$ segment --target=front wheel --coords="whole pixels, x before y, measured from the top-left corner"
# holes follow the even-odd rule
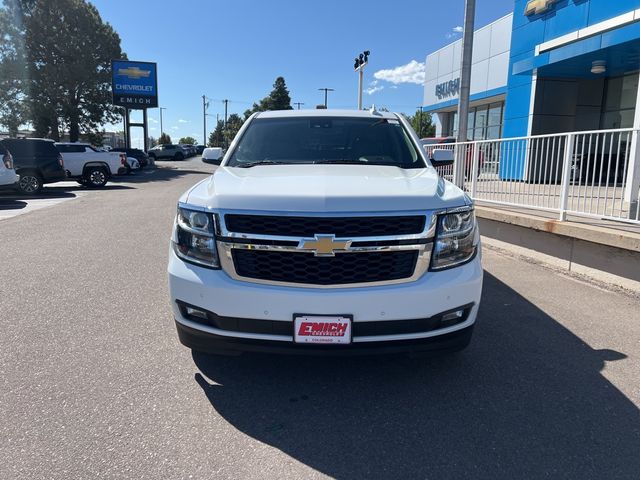
[[[97,167],[89,168],[85,174],[85,178],[88,186],[95,188],[99,188],[105,186],[108,180],[108,177],[106,172],[103,168]]]
[[[42,178],[38,174],[29,172],[31,173],[20,174],[20,178],[18,184],[18,188],[21,193],[26,194],[38,194],[42,190],[43,184]]]

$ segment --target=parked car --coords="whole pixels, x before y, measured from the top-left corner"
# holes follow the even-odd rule
[[[168,265],[170,301],[180,341],[189,348],[216,353],[250,351],[326,355],[392,352],[446,352],[459,350],[469,345],[480,302],[483,278],[480,238],[472,201],[461,189],[439,177],[434,167],[453,163],[453,152],[435,148],[429,161],[415,133],[403,115],[372,111],[292,110],[253,114],[213,175],[190,188],[178,201]]]
[[[18,185],[19,177],[14,168],[12,155],[7,148],[0,144],[0,191],[9,189],[14,191]]]
[[[158,145],[154,147],[149,150],[148,155],[154,160],[161,160],[166,159],[179,161],[184,160],[185,156],[184,150],[178,145],[170,144],[163,145]]]
[[[194,146],[190,144],[181,144],[179,145],[183,150],[186,158],[193,157],[196,153],[195,146]]]
[[[141,169],[149,165],[149,157],[147,153],[140,149],[119,147],[111,149],[112,152],[119,152],[126,153],[127,157],[131,157],[135,158],[138,162]]]
[[[196,148],[196,154],[201,156],[206,147],[205,145],[198,145],[194,148]]]
[[[119,152],[108,152],[100,151],[88,144],[83,143],[65,142],[60,142],[55,145],[62,154],[64,158],[64,164],[67,171],[68,177],[75,179],[78,183],[92,187],[103,187],[111,177],[128,173],[129,167],[126,154]]]
[[[223,155],[223,149],[219,147],[210,147],[205,149],[202,153],[202,161],[206,163],[216,164],[218,165],[221,163]]]
[[[62,156],[55,146],[53,140],[27,138],[19,139],[2,139],[0,143],[12,154],[15,171],[19,175],[18,190],[22,193],[31,195],[39,193],[42,189],[43,185],[65,180],[67,177]]]

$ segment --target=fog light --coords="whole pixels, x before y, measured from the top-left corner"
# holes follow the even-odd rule
[[[194,317],[203,319],[207,320],[207,313],[201,310],[191,307],[185,307],[187,317]]]
[[[448,313],[442,316],[441,321],[442,324],[449,324],[449,323],[453,324],[457,323],[463,318],[464,314],[464,310],[463,309]]]

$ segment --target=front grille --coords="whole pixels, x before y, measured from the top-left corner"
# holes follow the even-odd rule
[[[292,217],[257,215],[228,214],[224,216],[226,229],[231,232],[250,234],[305,237],[312,237],[317,234],[332,234],[338,237],[366,237],[406,235],[423,233],[425,226],[425,215],[405,216],[358,217]]]
[[[232,254],[236,272],[239,276],[266,281],[319,285],[334,285],[392,281],[411,277],[414,272],[419,252],[417,250],[389,252],[340,253],[333,257],[317,257],[309,253],[233,249]]]

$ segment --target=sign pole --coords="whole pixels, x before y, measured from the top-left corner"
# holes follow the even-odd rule
[[[125,108],[125,148],[131,148],[131,140],[130,135],[131,137],[130,122],[130,110],[127,108]]]
[[[147,108],[143,109],[143,135],[144,133],[143,148],[144,152],[148,152],[148,125]]]

